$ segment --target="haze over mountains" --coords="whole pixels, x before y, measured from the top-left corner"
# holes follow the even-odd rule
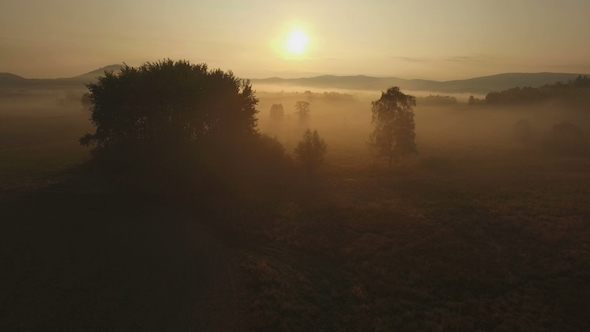
[[[254,83],[290,86],[301,86],[321,88],[334,88],[356,90],[385,90],[392,86],[399,86],[402,90],[425,91],[448,93],[477,93],[484,94],[489,92],[503,90],[515,87],[538,87],[547,84],[552,84],[559,81],[566,82],[579,76],[579,74],[559,73],[504,73],[490,76],[486,76],[460,80],[440,81],[417,79],[406,79],[394,77],[374,77],[361,75],[357,76],[339,76],[327,75],[308,78],[286,79],[278,78],[256,79],[250,80]]]
[[[392,86],[398,86],[403,90],[436,92],[445,93],[468,93],[481,94],[508,89],[514,87],[537,87],[547,84],[552,84],[560,81],[565,82],[576,78],[580,74],[564,73],[507,73],[459,80],[439,81],[420,79],[406,79],[395,77],[375,77],[362,75],[354,76],[345,76],[325,75],[313,77],[285,79],[277,77],[250,80],[255,85],[275,85],[288,87],[306,87],[324,89],[342,89],[355,90],[382,91]],[[122,65],[114,64],[75,77],[52,79],[30,79],[9,73],[0,73],[0,87],[7,88],[41,87],[46,86],[60,86],[83,87],[84,84],[96,81],[97,77],[103,75],[105,70],[118,70]]]
[[[54,85],[61,86],[68,86],[77,87],[82,86],[87,83],[95,82],[97,77],[103,75],[105,71],[115,71],[120,69],[122,65],[116,64],[100,68],[84,74],[68,78],[44,79],[30,78],[26,78],[10,73],[0,73],[0,87],[31,87],[54,86]]]

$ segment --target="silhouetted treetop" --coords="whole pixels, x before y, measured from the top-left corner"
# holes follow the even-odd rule
[[[298,114],[299,118],[302,123],[306,122],[309,116],[310,110],[310,103],[305,101],[297,101],[295,105],[295,107],[297,110],[296,114]]]
[[[304,117],[308,115],[310,111],[310,103],[305,101],[297,101],[295,105],[295,107],[297,110],[297,112],[299,115]]]
[[[131,153],[146,151],[156,155],[172,147],[176,148],[202,145],[205,141],[229,139],[231,137],[256,134],[255,106],[258,102],[248,81],[243,81],[235,77],[232,72],[225,72],[218,69],[209,71],[205,64],[192,65],[187,61],[173,61],[169,59],[153,63],[147,62],[136,68],[125,65],[117,74],[109,71],[94,84],[87,84],[92,104],[91,111],[91,121],[96,127],[95,134],[87,134],[79,140],[84,145],[95,145],[98,152],[115,151]]]
[[[278,121],[283,119],[284,115],[284,108],[282,104],[280,103],[276,103],[278,104],[272,104],[270,111],[270,116],[272,120]]]
[[[401,157],[417,153],[415,142],[415,126],[413,108],[416,104],[416,97],[402,93],[398,87],[391,87],[385,92],[383,92],[380,99],[372,102],[372,122],[374,126],[374,132],[370,135],[369,146],[378,156],[387,157],[390,166],[394,158]]]

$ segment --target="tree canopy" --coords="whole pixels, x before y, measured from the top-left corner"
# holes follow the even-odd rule
[[[257,132],[256,106],[258,101],[248,81],[240,80],[231,73],[220,70],[209,70],[205,64],[193,65],[186,61],[163,60],[155,63],[145,63],[136,68],[125,65],[118,74],[108,70],[95,84],[89,84],[91,107],[91,121],[96,127],[96,133],[88,133],[79,140],[81,144],[94,146],[93,155],[97,164],[120,175],[122,180],[156,192],[163,192],[173,195],[196,194],[207,200],[215,193],[225,197],[229,195],[242,195],[257,196],[253,192],[275,194],[285,191],[281,188],[289,184],[291,161],[280,142]]]
[[[388,158],[390,166],[394,158],[401,157],[411,154],[417,153],[415,142],[415,126],[413,108],[416,104],[416,97],[402,93],[398,87],[391,87],[385,92],[383,92],[380,99],[372,102],[372,122],[375,128],[373,132],[370,136],[369,147],[376,152],[377,156],[384,156]]]
[[[194,152],[216,143],[233,141],[240,136],[251,136],[257,133],[255,116],[257,112],[255,106],[258,102],[248,81],[239,80],[232,73],[219,70],[209,70],[205,64],[194,65],[186,61],[163,60],[155,63],[147,62],[136,68],[125,65],[118,73],[107,71],[96,83],[87,85],[90,92],[91,108],[91,121],[96,127],[96,131],[93,135],[88,133],[79,140],[82,145],[94,145],[98,155],[111,157],[122,156],[127,160],[134,156],[144,160],[168,157],[172,149],[179,156],[178,149]]]

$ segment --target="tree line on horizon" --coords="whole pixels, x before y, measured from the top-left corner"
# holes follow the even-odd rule
[[[516,87],[501,91],[491,92],[486,95],[485,99],[485,103],[489,105],[524,105],[531,104],[553,100],[565,101],[574,106],[579,106],[586,105],[590,100],[590,77],[579,75],[575,80],[569,80],[566,84],[560,81],[553,84],[546,84],[540,87],[535,88],[531,87]]]

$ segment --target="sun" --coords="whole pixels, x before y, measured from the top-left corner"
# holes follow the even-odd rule
[[[290,53],[300,54],[304,52],[309,42],[307,35],[303,31],[299,30],[294,30],[289,36],[286,44],[286,48]]]

